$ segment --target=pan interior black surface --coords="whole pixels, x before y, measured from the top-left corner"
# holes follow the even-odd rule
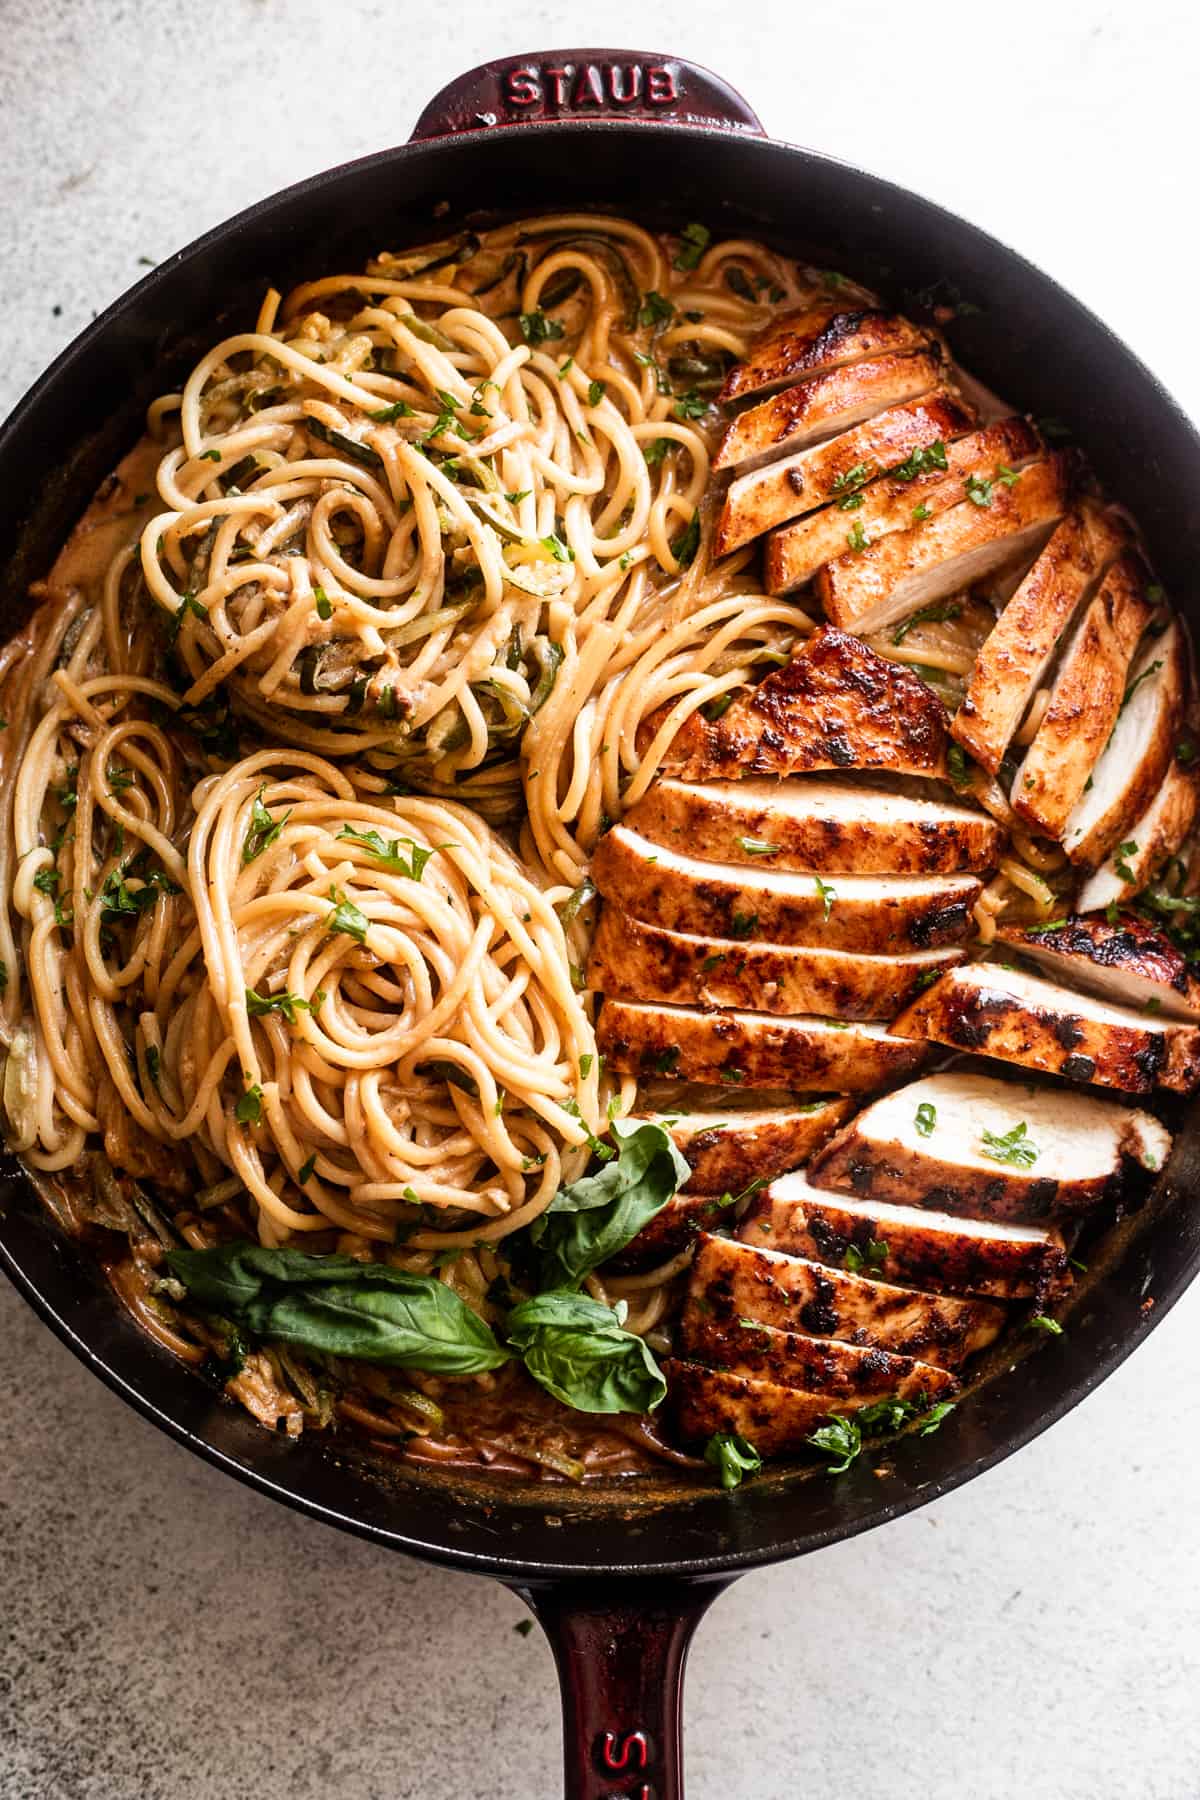
[[[779,249],[855,275],[898,301],[965,307],[948,328],[957,356],[988,385],[1070,425],[1111,493],[1138,517],[1161,576],[1188,607],[1189,578],[1200,551],[1200,521],[1189,499],[1200,484],[1200,443],[1168,397],[1104,327],[1044,276],[973,228],[897,188],[804,151],[682,126],[550,125],[412,146],[349,165],[274,197],[172,258],[98,320],[57,362],[0,432],[0,472],[12,504],[0,531],[3,621],[10,631],[24,614],[26,584],[43,573],[97,485],[138,434],[141,410],[223,326],[248,319],[266,288],[444,234],[471,217],[609,204],[661,226],[701,216],[718,229],[757,234]],[[1200,1263],[1200,1227],[1190,1201],[1200,1185],[1200,1141],[1193,1118],[1183,1131],[1152,1208],[1111,1266],[1080,1299],[1068,1334],[1023,1361],[1018,1378],[991,1382],[969,1397],[936,1437],[890,1445],[883,1459],[837,1480],[766,1477],[736,1495],[681,1493],[672,1483],[596,1496],[441,1483],[374,1469],[340,1448],[273,1438],[142,1336],[120,1310],[95,1264],[60,1236],[11,1160],[0,1184],[0,1254],[12,1278],[61,1337],[118,1392],[191,1448],[276,1497],[338,1525],[439,1560],[533,1581],[556,1573],[728,1571],[823,1545],[920,1505],[1004,1457],[1074,1405],[1134,1348],[1181,1293]]]

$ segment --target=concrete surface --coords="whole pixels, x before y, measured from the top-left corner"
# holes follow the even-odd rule
[[[1114,323],[1194,411],[1200,411],[1200,367],[1191,317],[1198,265],[1193,222],[1200,18],[1191,5],[1028,4],[927,9],[863,0],[848,8],[738,8],[665,0],[656,9],[610,0],[598,11],[517,1],[428,9],[356,0],[0,1],[0,256],[8,322],[0,371],[0,409],[138,270],[259,195],[328,164],[400,139],[438,84],[488,54],[584,41],[673,49],[715,66],[750,96],[771,132],[865,163],[965,211],[1056,273]],[[90,1380],[6,1288],[0,1308],[0,1800],[552,1800],[558,1791],[558,1732],[550,1657],[539,1637],[513,1634],[522,1609],[499,1588],[385,1557],[244,1492],[166,1442]],[[783,1800],[851,1791],[869,1800],[1195,1800],[1200,1791],[1200,1545],[1193,1521],[1200,1470],[1195,1293],[1132,1362],[1052,1434],[971,1487],[871,1537],[745,1580],[719,1602],[701,1632],[690,1675],[688,1717],[692,1800]]]

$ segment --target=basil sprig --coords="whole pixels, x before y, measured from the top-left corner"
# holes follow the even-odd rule
[[[610,1128],[619,1150],[616,1160],[560,1189],[545,1212],[529,1227],[529,1238],[537,1253],[539,1288],[576,1290],[591,1271],[623,1249],[673,1197],[690,1173],[689,1166],[661,1125],[615,1120]]]
[[[515,1307],[506,1324],[507,1340],[519,1350],[530,1375],[560,1401],[576,1410],[593,1413],[647,1412],[661,1404],[668,1386],[649,1348],[639,1336],[624,1330],[617,1312],[583,1295],[558,1291],[543,1293]]]
[[[313,1352],[447,1375],[474,1374],[494,1369],[511,1359],[488,1325],[447,1285],[431,1277],[342,1255],[314,1256],[298,1250],[272,1249],[241,1243],[204,1250],[175,1250],[167,1254],[171,1270],[198,1306],[223,1314],[258,1336]]]

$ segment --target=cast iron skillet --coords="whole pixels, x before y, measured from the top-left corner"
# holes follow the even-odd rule
[[[754,113],[722,81],[676,58],[577,50],[488,64],[453,83],[423,112],[412,142],[300,183],[235,218],[167,261],[95,321],[38,381],[0,433],[0,487],[10,507],[0,526],[0,626],[7,635],[25,615],[27,582],[43,574],[95,488],[139,433],[142,408],[221,332],[252,321],[263,289],[354,264],[378,249],[428,241],[476,212],[517,214],[601,203],[666,226],[701,218],[720,233],[745,232],[876,285],[899,304],[961,307],[949,331],[960,359],[999,393],[1070,423],[1108,489],[1139,518],[1161,578],[1195,618],[1193,571],[1200,561],[1200,439],[1156,380],[1104,326],[1046,276],[974,227],[884,180],[764,137]],[[532,1605],[555,1645],[564,1694],[565,1784],[569,1800],[674,1800],[681,1795],[679,1684],[689,1635],[714,1596],[742,1570],[813,1550],[901,1515],[994,1465],[1062,1416],[1129,1354],[1186,1288],[1200,1261],[1200,1134],[1189,1121],[1137,1230],[1076,1307],[1069,1332],[968,1397],[936,1437],[903,1441],[838,1480],[770,1474],[731,1496],[655,1480],[635,1496],[513,1489],[384,1470],[351,1448],[274,1439],[138,1331],[115,1302],[92,1257],[57,1231],[13,1159],[0,1165],[0,1262],[43,1320],[115,1391],[178,1441],[266,1494],[385,1546],[505,1581]]]

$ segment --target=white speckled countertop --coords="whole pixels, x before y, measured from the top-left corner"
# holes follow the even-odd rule
[[[842,8],[737,8],[663,0],[653,14],[628,0],[554,9],[535,0],[428,10],[364,0],[55,0],[38,7],[0,0],[0,258],[10,331],[0,371],[0,411],[10,405],[56,351],[140,270],[255,198],[319,168],[400,140],[439,84],[488,55],[581,41],[670,49],[715,67],[748,95],[770,131],[877,169],[967,214],[1050,270],[1111,322],[1191,409],[1200,414],[1200,359],[1188,320],[1200,265],[1193,222],[1200,13],[1181,0],[1128,7],[1059,0],[933,10],[867,0]],[[559,1750],[554,1674],[541,1637],[513,1635],[523,1609],[498,1586],[407,1563],[296,1517],[219,1476],[155,1433],[85,1374],[5,1285],[0,1300],[0,1800],[556,1800]],[[1045,1437],[978,1483],[868,1537],[745,1579],[720,1600],[699,1633],[687,1710],[691,1800],[791,1800],[845,1793],[882,1800],[1193,1800],[1200,1791],[1200,1451],[1196,1291],[1099,1393]]]

